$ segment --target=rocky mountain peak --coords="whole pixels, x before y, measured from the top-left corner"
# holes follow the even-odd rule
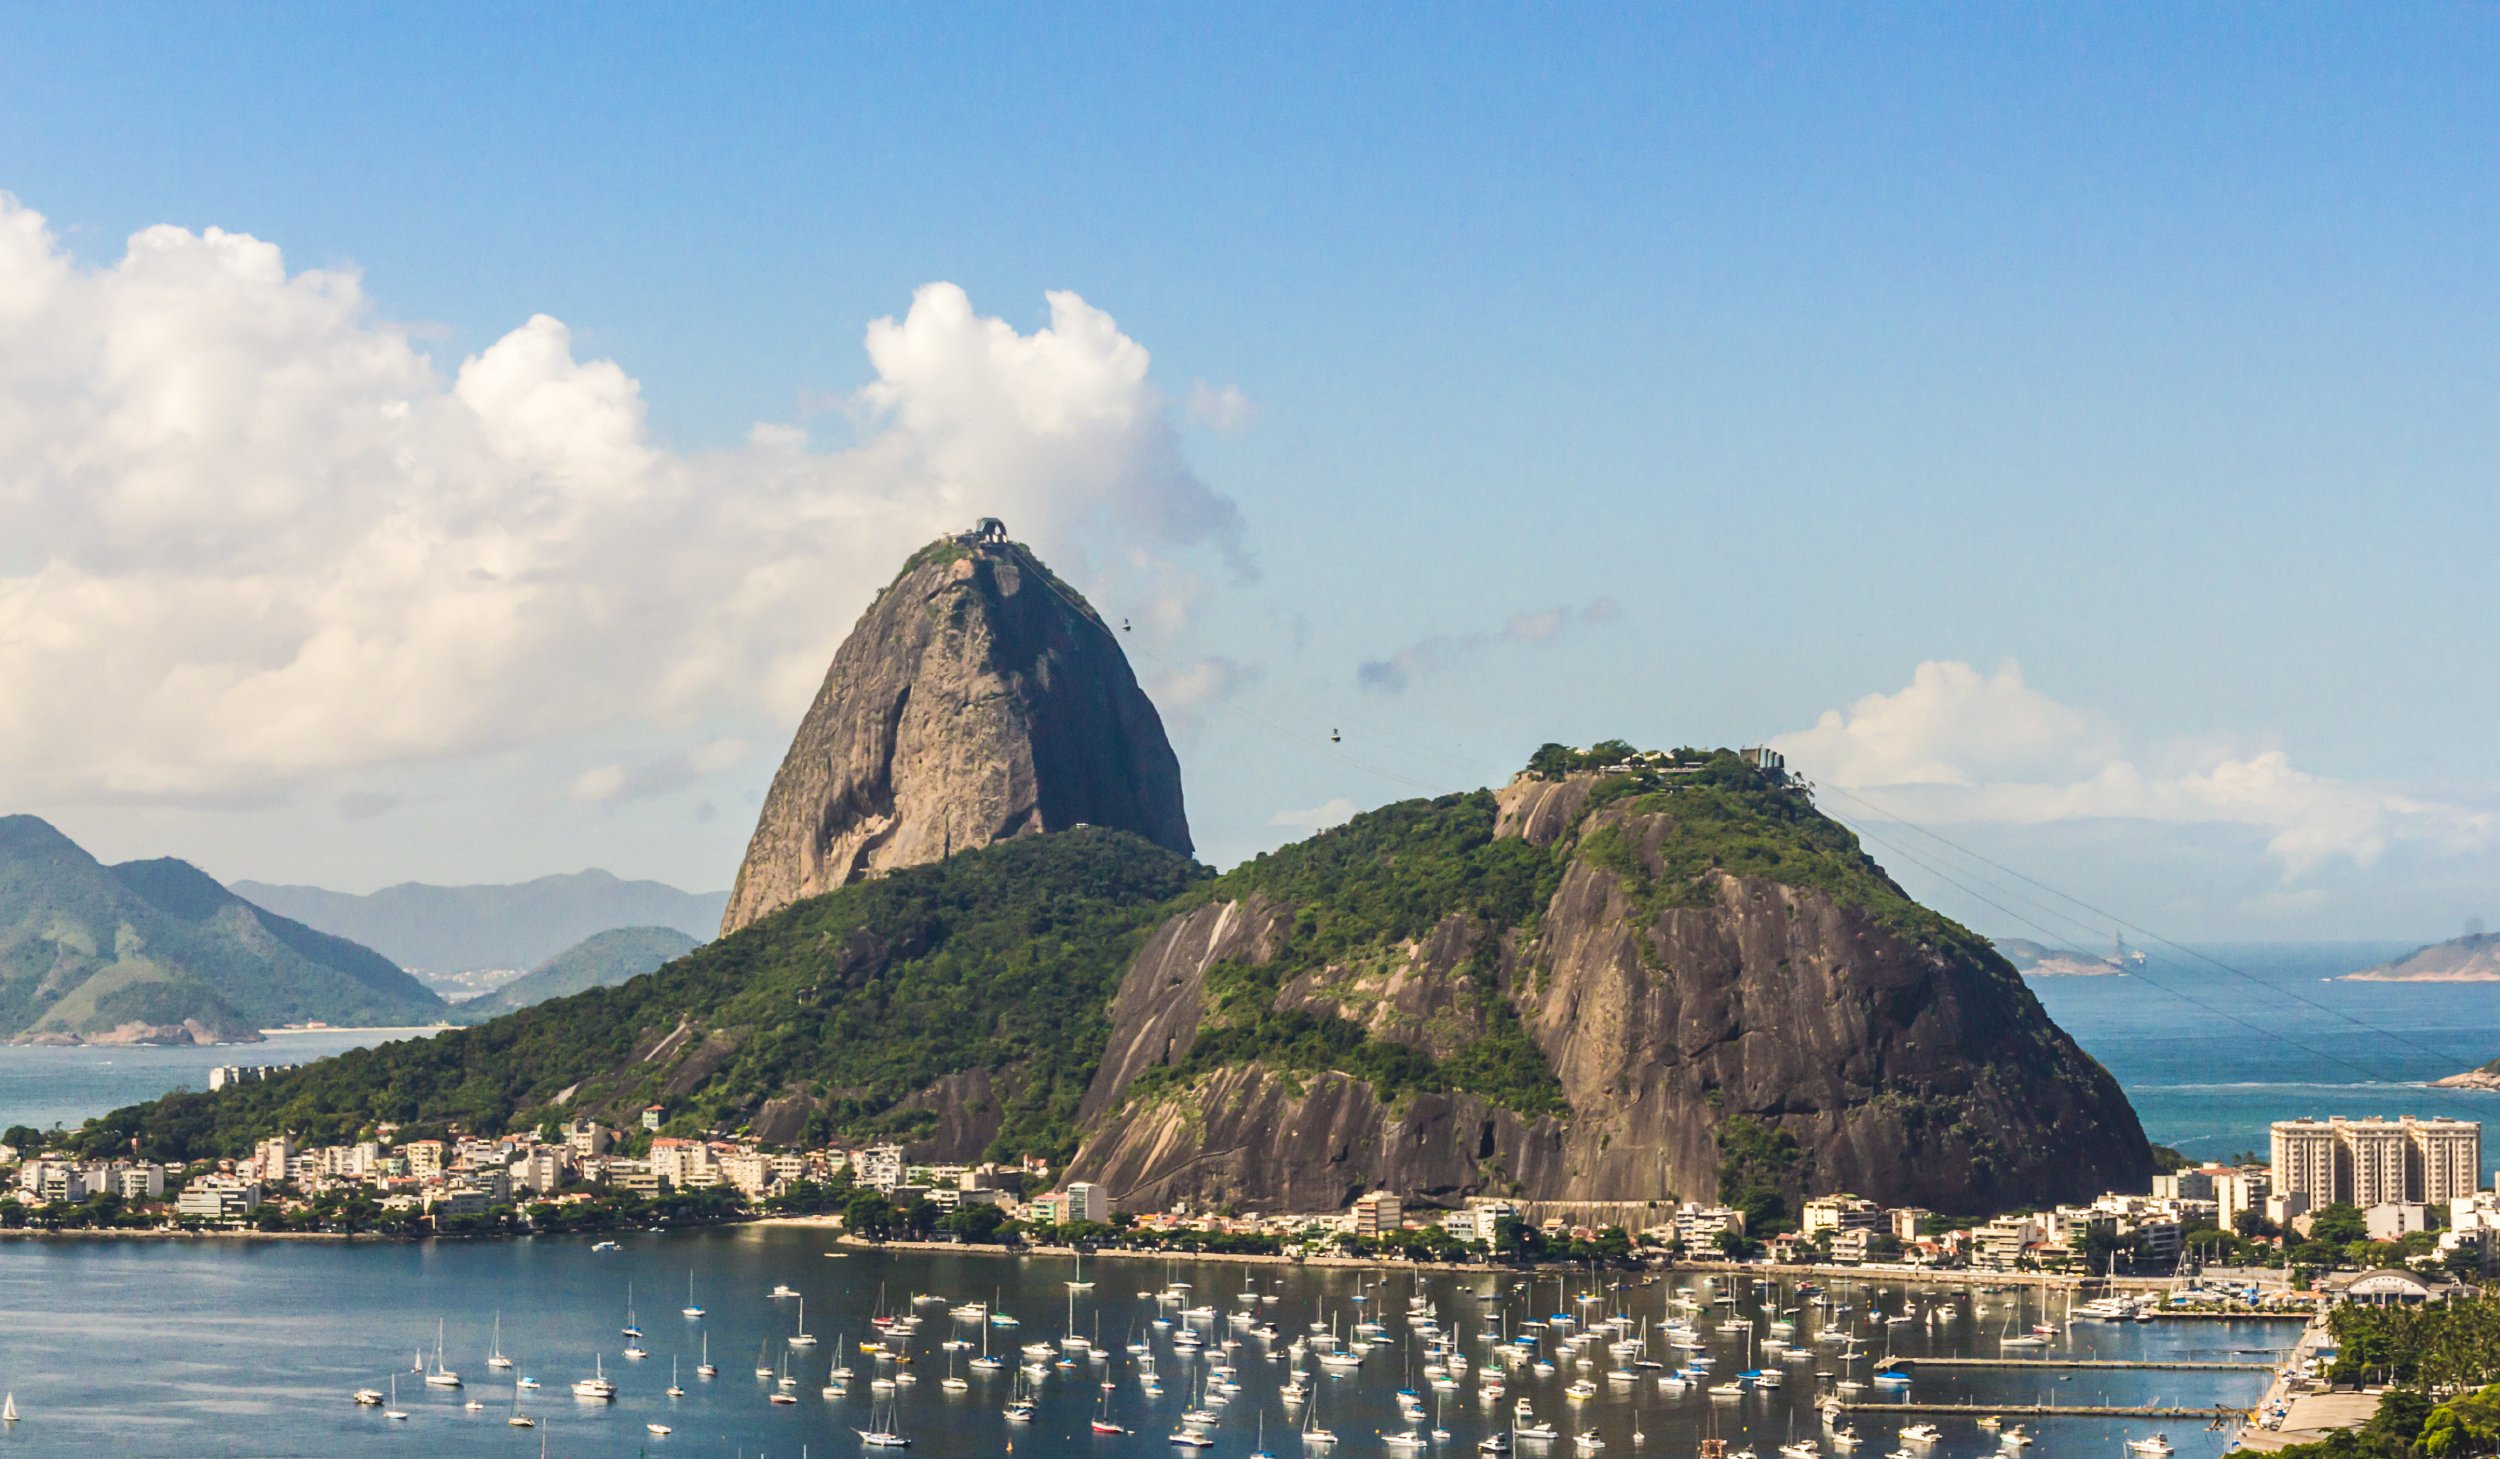
[[[1020,835],[1090,824],[1125,829],[1178,852],[1191,851],[1178,765],[1154,706],[1139,687],[1114,632],[1081,598],[993,520],[980,529],[934,542],[913,556],[843,641],[770,789],[721,924],[725,935],[798,900],[887,872]]]

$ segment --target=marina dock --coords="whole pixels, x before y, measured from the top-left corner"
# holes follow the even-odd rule
[[[1931,1357],[1899,1354],[1891,1360],[1897,1367],[2022,1369],[2137,1370],[2235,1372],[2275,1372],[2278,1363],[2266,1361],[2170,1361],[1989,1357]]]
[[[2249,1409],[2222,1405],[2195,1406],[2139,1405],[1896,1402],[1883,1400],[1841,1400],[1836,1407],[1849,1414],[1895,1414],[1929,1416],[2121,1417],[2199,1419],[2222,1425],[2241,1423],[2248,1417]]]

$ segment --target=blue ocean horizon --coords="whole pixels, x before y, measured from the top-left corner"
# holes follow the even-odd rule
[[[2500,984],[2346,982],[2341,976],[2411,951],[2416,942],[2238,943],[2150,949],[2144,969],[2124,976],[2026,978],[2053,1018],[2119,1079],[2151,1140],[2203,1161],[2267,1148],[2270,1122],[2295,1117],[2434,1115],[2481,1121],[2500,1110],[2500,1093],[2428,1088],[2429,1082],[2500,1058]]]

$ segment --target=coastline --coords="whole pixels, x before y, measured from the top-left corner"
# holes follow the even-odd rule
[[[637,1230],[404,1236],[372,1232],[266,1232],[254,1230],[106,1229],[0,1229],[0,1240],[201,1240],[233,1242],[288,1241],[388,1243],[541,1239],[603,1240],[632,1235],[667,1235],[740,1226],[826,1231],[842,1255],[894,1251],[992,1258],[1073,1260],[1077,1249],[1064,1246],[1008,1246],[902,1239],[874,1241],[843,1234],[838,1215],[767,1215],[746,1220],[667,1228],[659,1232]],[[1624,1268],[1658,1274],[1690,1274],[1887,1283],[1938,1288],[2025,1287],[2047,1290],[2165,1291],[2174,1279],[2154,1276],[2099,1277],[2059,1273],[1952,1270],[1889,1266],[1754,1264],[1715,1260],[1670,1260]],[[1333,1253],[1302,1256],[1264,1253],[1241,1254],[1100,1247],[1083,1252],[1094,1261],[1178,1262],[1222,1266],[1292,1266],[1385,1271],[1428,1271],[1516,1276],[1550,1270],[1565,1263],[1524,1266],[1477,1261],[1421,1262]],[[2200,1310],[2160,1313],[2157,1320],[2311,1321],[2314,1308]]]
[[[432,1025],[405,1025],[359,1026],[326,1025],[319,1027],[290,1027],[266,1028],[258,1030],[264,1040],[275,1040],[289,1037],[375,1034],[432,1035],[462,1026],[454,1023],[439,1023]]]

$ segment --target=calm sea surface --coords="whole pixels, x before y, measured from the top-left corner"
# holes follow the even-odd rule
[[[2029,980],[2053,1017],[2120,1080],[2151,1138],[2199,1159],[2267,1149],[2271,1121],[2311,1115],[2443,1115],[2483,1122],[2500,1115],[2500,1092],[2427,1089],[2424,1083],[2500,1058],[2500,984],[2359,983],[2332,980],[2337,976],[2411,949],[2406,944],[2220,946],[2200,949],[2213,963],[2166,951],[2155,955],[2140,976]],[[2500,1152],[2486,1141],[2486,1175]]]
[[[299,1064],[379,1042],[410,1036],[410,1030],[381,1029],[331,1030],[271,1033],[262,1043],[218,1046],[38,1047],[0,1045],[0,1128],[22,1124],[45,1130],[56,1124],[73,1126],[94,1115],[153,1098],[178,1088],[206,1090],[210,1071],[217,1066]]]
[[[72,1456],[532,1455],[662,1455],[859,1455],[875,1361],[857,1350],[871,1315],[922,1294],[993,1301],[1023,1321],[1013,1332],[951,1320],[944,1305],[927,1305],[896,1406],[901,1430],[923,1454],[1162,1456],[1207,1372],[1154,1323],[1182,1310],[1139,1295],[1177,1276],[1217,1315],[1198,1321],[1211,1353],[1229,1335],[1242,1389],[1222,1411],[1210,1454],[1238,1459],[1259,1448],[1302,1454],[1280,1391],[1284,1341],[1318,1321],[1349,1327],[1370,1309],[1395,1332],[1354,1374],[1317,1377],[1317,1422],[1338,1433],[1337,1456],[1385,1456],[1401,1387],[1420,1391],[1453,1437],[1431,1452],[1468,1457],[1522,1397],[1565,1434],[1596,1428],[1611,1454],[1691,1455],[1707,1424],[1769,1459],[1779,1443],[1818,1436],[1815,1372],[1843,1367],[1829,1345],[1785,1365],[1748,1356],[1747,1337],[1720,1322],[1801,1304],[1785,1284],[1724,1309],[1700,1281],[1608,1290],[1470,1274],[1415,1278],[1274,1266],[1105,1260],[1086,1269],[1096,1289],[1070,1298],[1065,1259],[893,1253],[826,1259],[820,1231],[787,1227],[625,1237],[621,1252],[595,1253],[586,1239],[363,1245],[111,1241],[0,1243],[0,1379],[27,1417],[0,1437],[0,1452]],[[1486,1330],[1562,1311],[1662,1319],[1675,1290],[1701,1294],[1703,1339],[1722,1376],[1760,1364],[1785,1370],[1786,1385],[1731,1401],[1606,1378],[1602,1348],[1585,1374],[1565,1355],[1548,1377],[1520,1369],[1498,1402],[1482,1397]],[[1934,1369],[1911,1393],[1925,1401],[2247,1403],[2263,1388],[2262,1372],[2024,1372]],[[1882,1283],[1844,1289],[1857,1309],[1833,1319],[1865,1334],[1868,1309],[1917,1314],[1909,1324],[1872,1326],[1871,1354],[1996,1353],[1999,1336],[2053,1313],[2023,1294],[1910,1294]],[[2086,1356],[2264,1363],[2292,1339],[2287,1323],[2079,1324],[2048,1351]],[[1002,1413],[1016,1370],[976,1375],[966,1363],[984,1336],[1013,1361],[1015,1345],[1061,1336],[1071,1324],[1110,1352],[1050,1373],[1034,1424],[1012,1427]],[[2223,1439],[2194,1420],[2038,1419],[2036,1456],[2124,1458],[2124,1439],[2166,1430],[2183,1459],[2214,1459]],[[1404,1314],[1421,1294],[1477,1364],[1453,1394],[1430,1390]],[[1997,1448],[1969,1419],[1946,1418],[1934,1459],[1977,1459]],[[438,1324],[460,1391],[424,1388],[411,1370],[418,1351],[431,1363]],[[1894,1447],[1902,1419],[1869,1412],[1853,1419],[1869,1459]],[[621,1390],[613,1405],[573,1399],[568,1385],[601,1364]],[[388,1388],[395,1370],[402,1423],[350,1402],[357,1387]],[[818,1348],[793,1351],[799,1304],[767,1295],[780,1282],[800,1291]],[[1228,1319],[1249,1305],[1282,1333],[1274,1349]],[[621,1358],[629,1289],[650,1356]],[[1146,1396],[1130,1341],[1145,1341],[1164,1392]],[[835,1361],[859,1370],[846,1397],[820,1392]],[[798,1381],[796,1405],[768,1404],[774,1381],[785,1364]],[[1098,1403],[1133,1433],[1109,1438],[1089,1431]],[[1574,1403],[1564,1385],[1591,1376],[1598,1396]],[[486,1367],[498,1331],[512,1374]],[[681,1317],[690,1276],[705,1317]],[[1810,1338],[1820,1315],[1808,1305],[1793,1315]],[[707,1340],[718,1378],[695,1377]],[[970,1354],[941,1350],[950,1335],[974,1341]],[[951,1358],[969,1391],[944,1390]],[[526,1373],[546,1386],[520,1393],[511,1378]],[[1572,1455],[1568,1440],[1523,1452]],[[516,1406],[542,1427],[509,1427]],[[672,1371],[688,1392],[667,1398]]]

